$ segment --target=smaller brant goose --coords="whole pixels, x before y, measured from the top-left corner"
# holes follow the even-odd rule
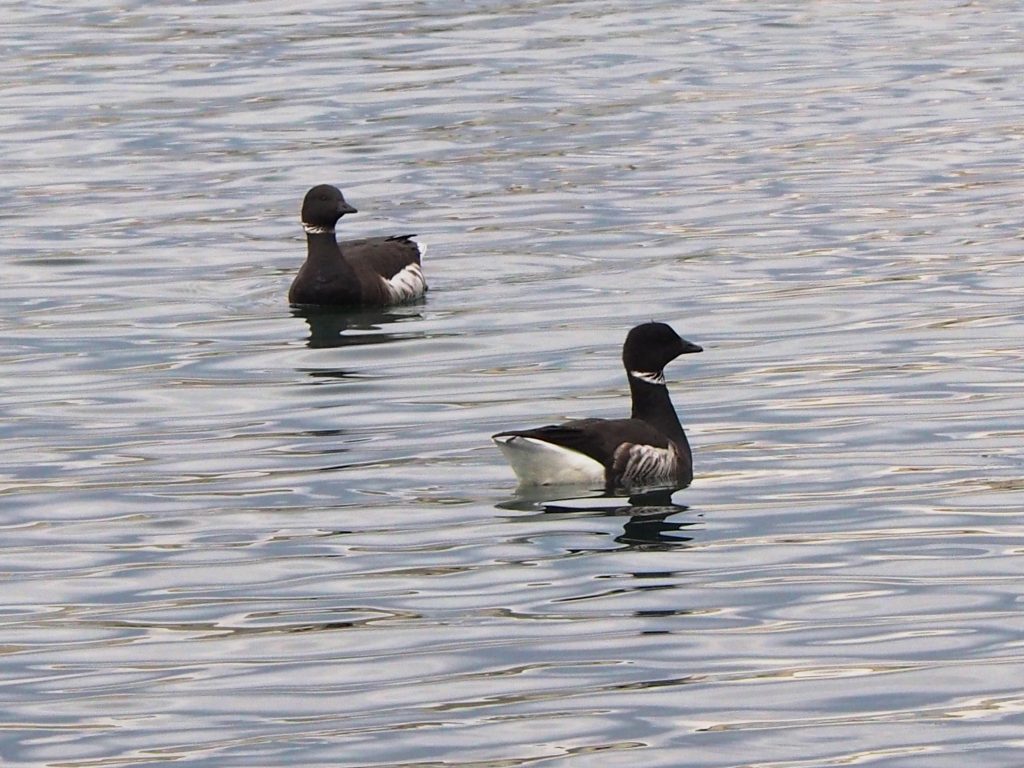
[[[288,298],[292,305],[383,306],[412,300],[422,296],[428,288],[421,268],[421,257],[425,252],[425,247],[413,240],[414,235],[370,238],[337,242],[335,234],[335,224],[344,214],[358,211],[347,203],[339,189],[329,184],[321,184],[310,189],[304,199],[301,212],[302,224],[307,236],[307,258],[290,287]]]
[[[630,419],[585,419],[531,429],[500,432],[492,437],[511,465],[522,485],[583,485],[608,489],[665,486],[684,487],[692,481],[692,454],[688,441],[671,402],[663,373],[664,366],[682,354],[701,352],[701,347],[683,339],[667,324],[652,322],[634,327],[628,334],[623,347],[622,360],[627,373],[632,399],[632,414]]]

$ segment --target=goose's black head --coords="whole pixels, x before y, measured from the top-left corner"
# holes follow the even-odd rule
[[[356,213],[357,209],[347,203],[339,189],[329,184],[322,184],[314,187],[308,191],[304,199],[301,212],[301,219],[303,224],[308,227],[321,227],[327,229],[333,229],[339,218],[347,213]]]
[[[703,348],[682,338],[666,323],[649,322],[635,327],[630,330],[623,347],[623,363],[627,371],[654,374],[662,372],[665,366],[681,354],[701,352]]]

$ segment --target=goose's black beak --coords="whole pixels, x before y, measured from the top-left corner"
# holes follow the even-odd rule
[[[680,339],[680,349],[679,354],[695,353],[704,351],[702,347],[684,339]]]

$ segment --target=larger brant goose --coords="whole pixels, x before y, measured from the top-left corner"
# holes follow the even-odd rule
[[[310,189],[304,198],[301,214],[302,224],[307,236],[307,258],[290,287],[288,300],[293,305],[364,306],[383,306],[405,302],[421,297],[427,289],[421,266],[421,257],[426,249],[409,235],[370,238],[338,242],[335,233],[336,222],[347,213],[356,213],[357,209],[347,203],[339,189],[329,184],[321,184]]]
[[[633,327],[628,334],[623,347],[622,358],[629,382],[632,401],[632,418],[610,420],[593,418],[530,429],[500,432],[492,437],[508,460],[522,485],[585,485],[591,488],[603,487],[609,490],[663,486],[684,487],[692,481],[692,452],[669,396],[663,372],[664,366],[682,354],[701,352],[701,347],[683,339],[667,324],[652,322]]]

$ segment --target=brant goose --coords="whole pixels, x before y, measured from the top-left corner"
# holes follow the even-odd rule
[[[681,354],[701,352],[701,347],[683,339],[667,324],[651,322],[634,327],[628,334],[623,347],[622,360],[627,373],[632,399],[632,414],[630,419],[585,419],[531,429],[500,432],[492,437],[511,465],[522,485],[584,485],[609,489],[666,486],[684,487],[692,481],[692,452],[669,396],[663,372],[664,366]]]
[[[340,190],[330,184],[314,186],[306,195],[301,210],[302,224],[307,236],[307,258],[290,287],[288,298],[292,305],[342,305],[383,306],[421,298],[427,287],[421,268],[421,257],[426,249],[409,235],[371,238],[338,242],[335,235],[335,226],[340,216],[358,211],[346,202]]]

